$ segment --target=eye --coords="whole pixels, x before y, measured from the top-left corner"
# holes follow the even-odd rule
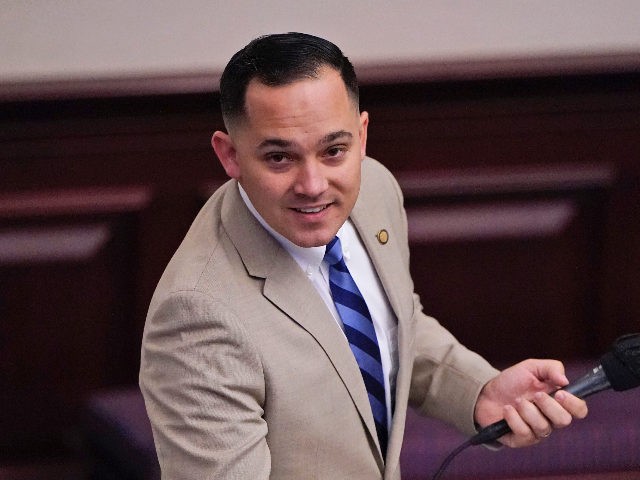
[[[336,146],[332,146],[327,149],[325,155],[330,158],[341,158],[348,150],[348,148],[344,145],[334,145]]]
[[[293,161],[290,155],[282,152],[272,152],[265,155],[265,160],[268,166],[273,169],[280,169],[287,168]]]
[[[283,162],[286,158],[286,155],[281,153],[272,153],[267,156],[267,160],[274,163],[279,163]]]

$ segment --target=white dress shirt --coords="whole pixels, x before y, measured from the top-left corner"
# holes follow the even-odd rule
[[[391,429],[392,415],[392,394],[395,390],[395,383],[398,365],[397,338],[397,320],[365,248],[352,222],[348,219],[339,230],[337,234],[341,242],[344,260],[366,303],[372,318],[380,350],[384,380],[388,423],[387,428]],[[240,194],[248,208],[261,224],[281,245],[294,259],[310,280],[327,306],[343,333],[343,325],[332,298],[329,283],[328,264],[324,262],[325,246],[305,248],[296,245],[271,228],[256,210],[242,187],[238,184]]]

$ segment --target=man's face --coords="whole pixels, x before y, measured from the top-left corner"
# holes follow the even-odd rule
[[[295,244],[304,247],[325,245],[332,239],[350,214],[359,193],[361,173],[361,163],[365,153],[368,118],[366,111],[359,115],[356,105],[350,98],[338,71],[325,67],[320,70],[318,77],[300,80],[285,86],[271,87],[254,80],[247,86],[245,107],[246,118],[233,128],[228,136],[221,132],[215,132],[212,143],[228,175],[238,180],[259,213],[273,229]]]

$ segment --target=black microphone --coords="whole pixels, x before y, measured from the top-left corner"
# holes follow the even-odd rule
[[[595,393],[611,388],[615,391],[622,391],[636,387],[640,385],[640,334],[628,334],[617,339],[614,343],[611,351],[602,356],[600,364],[578,380],[562,389],[580,398],[584,398]],[[472,445],[477,445],[494,441],[512,431],[505,420],[500,420],[482,429],[468,441]]]

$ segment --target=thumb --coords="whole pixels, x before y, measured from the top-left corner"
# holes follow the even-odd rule
[[[536,366],[536,373],[535,373],[539,380],[553,386],[562,387],[568,385],[569,381],[565,374],[565,369],[562,362],[555,360],[538,360]]]

